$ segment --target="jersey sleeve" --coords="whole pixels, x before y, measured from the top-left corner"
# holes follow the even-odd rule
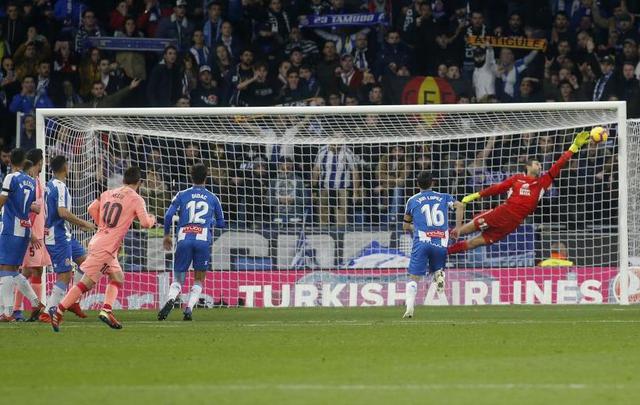
[[[155,224],[155,217],[149,215],[146,208],[146,204],[143,198],[141,197],[136,200],[135,213],[136,217],[140,220],[140,225],[144,228],[152,228]]]
[[[225,222],[224,215],[220,201],[216,195],[213,201],[213,207],[215,215],[215,227],[221,229],[225,228],[226,224]]]
[[[500,183],[495,184],[480,191],[479,193],[481,197],[493,196],[502,194],[508,191],[512,186],[515,180],[516,176],[511,176],[505,180]]]
[[[88,208],[88,212],[91,217],[94,221],[96,225],[98,225],[100,216],[99,214],[100,208],[100,201],[101,200],[97,199],[90,204]]]
[[[407,215],[412,216],[413,204],[414,199],[409,199],[407,202],[405,210],[405,215]]]
[[[8,196],[13,190],[12,189],[12,180],[14,176],[10,175],[7,175],[4,179],[3,181],[2,188],[0,195],[4,196]]]
[[[56,184],[57,197],[56,206],[58,208],[66,208],[67,204],[66,198],[67,192],[66,186],[62,184]]]
[[[554,179],[559,175],[561,171],[574,154],[568,150],[563,153],[563,154],[541,178],[541,184],[545,189],[549,188],[552,184]]]
[[[454,205],[456,201],[455,197],[454,197],[451,195],[447,195],[447,205],[450,211],[455,209]]]
[[[173,199],[170,205],[165,214],[164,219],[164,234],[165,236],[170,234],[171,227],[173,222],[173,216],[179,211],[180,203],[179,198],[181,193],[178,193]]]

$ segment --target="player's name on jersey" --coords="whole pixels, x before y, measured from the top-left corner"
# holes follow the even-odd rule
[[[503,47],[523,49],[536,50],[542,51],[546,50],[547,44],[546,39],[533,39],[522,37],[506,37],[484,36],[479,36],[471,35],[466,38],[468,44],[475,46],[484,46]]]

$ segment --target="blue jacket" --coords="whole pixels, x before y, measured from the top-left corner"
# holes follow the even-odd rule
[[[13,97],[9,107],[9,110],[14,113],[21,112],[25,114],[29,114],[33,112],[36,108],[53,108],[54,106],[53,102],[49,98],[46,94],[41,94],[40,96],[36,97],[23,96],[22,94],[18,94]],[[35,99],[35,105],[33,104]]]

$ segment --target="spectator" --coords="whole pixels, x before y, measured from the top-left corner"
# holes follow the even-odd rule
[[[12,149],[10,145],[4,144],[0,150],[0,181],[3,181],[6,176],[11,172],[11,151]]]
[[[277,43],[284,44],[290,33],[291,29],[291,21],[287,12],[283,10],[282,4],[281,0],[270,0],[268,5],[267,16],[268,21],[271,27],[271,30],[276,36]]]
[[[320,91],[319,84],[317,79],[311,66],[306,64],[302,65],[299,71],[299,76],[301,80],[301,86],[305,88],[305,90],[310,97],[317,97]]]
[[[139,85],[140,81],[139,79],[134,79],[128,86],[108,96],[105,91],[105,87],[102,81],[98,81],[94,82],[91,92],[91,96],[87,102],[78,105],[78,107],[93,108],[109,108],[122,107],[127,96]]]
[[[383,101],[383,91],[382,86],[378,85],[374,85],[369,92],[368,97],[368,104],[371,105],[382,105]]]
[[[477,100],[484,98],[486,96],[496,94],[495,82],[496,76],[495,77],[496,66],[493,47],[490,47],[485,50],[481,48],[476,48],[474,51],[474,71],[472,77],[472,82],[475,96]]]
[[[98,25],[95,14],[91,9],[87,9],[82,12],[82,24],[75,34],[75,49],[77,53],[81,55],[85,53],[85,50],[89,49],[90,45],[88,39],[91,37],[99,37],[104,35]]]
[[[443,45],[447,45],[455,43],[459,45],[464,39],[461,32],[464,31],[464,37],[471,36],[483,37],[489,35],[490,35],[482,12],[478,10],[474,10],[471,14],[469,23],[467,24],[464,15],[457,14],[457,20],[453,23],[457,25],[455,29],[455,34],[451,37],[447,37],[443,40]],[[475,67],[474,54],[476,46],[467,43],[462,45],[464,49],[463,70],[463,77],[470,78]],[[458,6],[456,10],[460,11],[460,6]]]
[[[319,55],[318,45],[313,41],[309,40],[303,38],[300,28],[294,25],[291,29],[284,51],[285,55],[289,55],[296,49],[300,50],[306,63],[315,62]]]
[[[338,144],[339,140],[344,138],[344,134],[334,133],[335,140],[328,145],[324,146],[319,150],[314,163],[311,184],[314,192],[315,204],[319,218],[320,225],[328,225],[333,222],[338,225],[344,225],[348,223],[347,218],[350,199],[359,199],[361,191],[360,175],[357,164],[357,158],[352,149],[345,145]]]
[[[50,88],[51,82],[51,75],[50,77],[51,69],[51,65],[48,60],[43,60],[39,62],[37,70],[37,78],[36,93],[42,93],[51,94]]]
[[[629,62],[625,62],[622,71],[622,95],[621,99],[627,102],[627,116],[630,118],[636,118],[640,117],[640,85],[638,80],[635,76],[635,67],[633,63]]]
[[[247,80],[254,76],[253,69],[254,55],[252,51],[248,49],[244,49],[241,54],[239,61],[228,74],[224,77],[217,76],[216,80],[223,83],[226,100],[230,99],[230,105],[238,105],[239,99],[238,101],[239,92],[237,88],[238,84]],[[226,51],[226,48],[222,47]]]
[[[453,89],[457,97],[469,97],[472,92],[472,86],[470,82],[462,77],[459,66],[452,64],[448,66],[446,78],[449,83]]]
[[[190,98],[192,106],[197,107],[215,107],[223,105],[223,102],[221,98],[221,93],[216,82],[213,79],[211,68],[207,65],[204,65],[199,68],[199,75],[198,86],[191,93]]]
[[[171,16],[171,9],[162,9],[159,4],[159,0],[144,0],[145,7],[144,8],[144,12],[139,15],[137,19],[137,26],[144,32],[146,37],[152,38],[156,37],[156,33],[159,23],[163,17]]]
[[[99,65],[101,58],[101,52],[96,48],[92,48],[85,57],[79,68],[80,85],[80,89],[79,91],[82,97],[89,97],[92,87],[94,82],[101,80],[101,74]]]
[[[0,101],[6,106],[8,105],[15,95],[19,93],[21,88],[20,82],[18,81],[12,57],[6,56],[2,61],[2,65],[0,71]]]
[[[186,16],[186,12],[187,0],[176,0],[173,14],[170,15],[161,19],[158,25],[155,37],[160,38],[169,38],[177,40],[179,50],[185,50],[189,49],[190,42],[194,31],[194,25]]]
[[[615,65],[613,57],[609,56],[604,56],[599,64],[599,65],[592,61],[591,63],[592,69],[596,75],[600,72],[600,77],[598,78],[593,87],[592,97],[592,101],[606,101],[612,96],[619,93],[620,89],[620,85],[614,71]],[[592,59],[596,57],[592,55]]]
[[[0,20],[0,60],[4,59],[6,57],[10,56],[11,52],[11,48],[8,41],[6,40],[5,35],[3,22],[4,21]]]
[[[336,70],[339,66],[339,60],[336,48],[335,43],[331,41],[326,41],[322,49],[322,60],[317,65],[316,72],[320,88],[327,94],[337,91]]]
[[[332,106],[340,106],[342,105],[342,101],[341,96],[339,93],[330,93],[327,98],[327,105]]]
[[[304,100],[310,97],[309,95],[304,87],[300,83],[300,79],[298,70],[291,68],[287,73],[286,79],[287,83],[282,88],[279,96],[278,103],[284,105],[304,105]]]
[[[272,181],[270,191],[270,204],[273,208],[273,223],[280,224],[297,223],[302,222],[304,210],[304,202],[305,196],[304,183],[300,177],[295,173],[294,161],[290,158],[286,158],[279,163],[276,178]]]
[[[380,220],[392,223],[396,223],[403,211],[404,199],[404,192],[409,173],[408,163],[406,162],[405,149],[401,146],[392,146],[389,151],[381,157],[377,168],[378,186],[374,189],[379,198],[378,205],[381,209],[381,214],[386,213],[386,218]]]
[[[574,263],[568,259],[568,253],[566,244],[562,242],[554,242],[551,246],[551,254],[549,258],[540,262],[537,266],[544,267],[567,267],[574,266]]]
[[[36,148],[36,131],[35,116],[31,114],[24,117],[21,129],[20,138],[20,148],[26,151]]]
[[[111,63],[109,59],[103,56],[100,60],[99,65],[100,79],[104,86],[105,95],[110,95],[115,93],[126,86],[125,81],[124,74],[115,62]]]
[[[355,42],[355,46],[352,52],[354,59],[354,64],[359,70],[363,71],[372,69],[375,59],[374,53],[370,49],[368,43],[367,35],[363,33],[359,33],[356,37]]]
[[[409,52],[407,46],[400,41],[400,35],[398,31],[391,30],[387,33],[385,44],[375,63],[374,71],[378,77],[388,74],[395,74],[400,65],[411,66]]]
[[[222,18],[222,8],[221,4],[217,1],[210,1],[208,8],[208,20],[204,24],[202,31],[204,36],[206,46],[211,50],[220,39],[221,35],[221,29],[223,21]]]
[[[36,84],[34,76],[26,76],[23,80],[21,93],[14,96],[9,107],[9,110],[14,113],[21,112],[26,115],[31,113],[38,108],[52,108],[53,104],[46,94],[40,94],[36,93]]]
[[[110,15],[109,27],[111,31],[122,31],[124,28],[125,20],[129,14],[128,5],[127,1],[123,0],[118,1],[117,5]]]
[[[6,19],[3,24],[4,32],[3,36],[7,42],[10,50],[16,50],[27,38],[27,28],[20,17],[17,3],[9,2],[6,7]]]
[[[181,66],[182,73],[181,78],[181,86],[182,84],[181,95],[188,98],[191,91],[197,86],[199,70],[198,66],[195,62],[193,56],[189,53],[185,53],[183,57],[183,62]]]
[[[254,65],[254,75],[253,77],[238,84],[238,89],[240,92],[239,98],[242,105],[251,106],[264,106],[273,105],[276,98],[277,93],[276,89],[277,85],[272,82],[268,76],[268,67],[266,63],[262,62],[259,62]]]
[[[288,71],[292,69],[292,64],[287,60],[282,60],[278,66],[278,74],[277,79],[278,79],[280,83],[280,87],[287,85],[287,75]]]
[[[235,58],[239,56],[240,51],[242,48],[242,44],[240,40],[233,32],[233,27],[231,23],[227,21],[222,23],[221,30],[221,34],[219,39],[216,44],[217,46],[221,45],[226,48],[231,58]]]
[[[498,90],[498,94],[502,101],[506,102],[511,101],[519,94],[519,90],[522,74],[537,55],[538,51],[531,51],[528,55],[521,59],[515,60],[513,52],[510,48],[502,48],[500,52],[500,63],[496,69],[496,75],[501,81],[500,87]]]
[[[117,51],[115,60],[118,65],[123,69],[126,76],[130,79],[138,78],[145,81],[147,76],[145,55],[143,53],[134,51]],[[142,32],[138,30],[135,19],[132,17],[127,17],[124,23],[124,27],[122,31],[117,31],[114,33],[114,37],[141,38],[144,36]]]
[[[184,108],[191,107],[191,102],[189,98],[185,95],[181,95],[176,102],[175,107]]]
[[[174,105],[181,93],[180,71],[176,64],[177,58],[177,49],[171,45],[165,48],[162,61],[154,67],[150,75],[149,81],[147,84],[147,99],[150,105],[156,107],[168,107]]]
[[[61,87],[62,87],[61,91],[59,95],[55,95],[54,105],[59,108],[70,108],[79,107],[83,103],[82,99],[76,91],[73,84],[70,80],[64,80]]]
[[[209,59],[210,50],[205,44],[205,38],[202,30],[195,30],[193,34],[192,40],[193,44],[189,51],[193,57],[196,64],[199,67],[206,64]]]
[[[67,41],[56,41],[54,48],[54,59],[53,70],[59,77],[63,77],[71,80],[77,83],[78,81],[78,75],[79,69],[73,57],[71,50],[71,44]]]
[[[340,60],[340,67],[338,71],[340,76],[342,91],[344,93],[352,92],[357,91],[362,84],[363,77],[363,73],[358,69],[354,67],[354,60],[352,55],[348,54],[343,54]]]

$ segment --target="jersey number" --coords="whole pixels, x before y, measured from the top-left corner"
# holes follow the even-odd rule
[[[434,206],[426,205],[422,206],[421,211],[425,216],[425,219],[428,226],[440,226],[444,225],[445,221],[445,217],[443,212],[439,208],[439,204],[432,205]]]
[[[32,190],[26,189],[23,190],[25,196],[23,210],[23,212],[27,212],[27,207],[26,207],[31,191]]]
[[[119,203],[115,203],[107,202],[103,208],[103,222],[107,227],[112,228],[117,225],[121,215],[122,211],[122,205]]]
[[[208,212],[209,208],[207,203],[203,201],[189,201],[187,204],[187,208],[189,211],[189,223],[196,224],[205,224],[206,220],[203,218]]]

